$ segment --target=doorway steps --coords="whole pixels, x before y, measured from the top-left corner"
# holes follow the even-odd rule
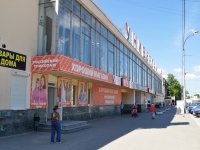
[[[91,125],[86,122],[88,121],[61,121],[62,127],[62,129],[61,133],[70,133],[82,130],[87,129],[91,127]],[[42,122],[39,124],[38,131],[38,132],[42,131],[40,132],[51,132],[51,121],[45,121],[47,122]]]

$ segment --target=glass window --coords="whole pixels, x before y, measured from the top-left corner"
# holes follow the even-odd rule
[[[86,35],[83,33],[82,36],[82,56],[81,54],[82,58],[81,56],[81,61],[86,64],[90,65],[90,38]]]
[[[116,62],[116,66],[117,68],[116,67],[117,75],[118,76],[120,76],[120,52],[118,48],[116,49],[117,51]]]
[[[117,50],[115,46],[114,47],[114,75],[117,75]]]
[[[90,25],[91,25],[91,16],[89,12],[82,7],[82,19]]]
[[[106,39],[107,37],[107,30],[101,23],[101,33]]]
[[[128,55],[128,51],[126,47],[124,45],[124,52],[127,56]]]
[[[73,12],[77,14],[79,17],[80,15],[80,4],[75,0],[73,2]]]
[[[96,24],[96,22],[94,17],[92,15],[92,26],[95,30]]]
[[[110,51],[108,51],[108,59],[109,57],[108,62],[108,72],[111,74],[115,73],[114,72],[114,65],[113,61],[114,59],[114,53]]]
[[[88,36],[90,37],[90,26],[83,22],[82,23],[82,32]]]
[[[97,19],[96,21],[96,29],[99,33],[100,31],[100,23]]]
[[[137,65],[134,61],[133,65],[134,69],[134,82],[137,83],[138,83],[137,78]]]
[[[114,48],[113,43],[112,45],[109,41],[108,43],[108,47],[109,51],[114,52]]]
[[[69,8],[71,9],[72,7],[72,0],[61,0],[61,2]]]
[[[130,69],[129,76],[129,80],[133,82],[133,62],[134,61],[130,60]]]
[[[100,35],[97,31],[96,34],[96,68],[100,69]]]
[[[120,57],[119,55],[120,59],[120,66],[119,67],[120,71],[120,75],[122,78],[124,74],[123,70],[124,72],[124,63],[123,56],[124,56],[123,52],[120,51]]]
[[[100,69],[107,72],[107,40],[103,37],[101,35],[101,43],[100,58],[100,62],[101,60],[100,66],[101,68]]]
[[[73,15],[73,18],[72,27],[73,25],[72,30],[72,58],[78,61],[80,60],[80,18],[75,15]]]
[[[95,30],[93,28],[91,31],[91,41],[92,45],[91,48],[92,46],[91,53],[91,66],[95,67],[95,49],[96,45],[95,40],[96,42],[95,38],[96,38],[95,34]]]
[[[127,78],[128,78],[128,58],[125,54],[124,56],[124,77]]]
[[[114,44],[115,40],[114,35],[110,32],[108,30],[108,40]]]
[[[119,41],[120,40],[116,39],[116,45],[119,49],[120,48],[119,45]]]
[[[65,55],[66,56],[71,57],[70,52],[70,20],[71,22],[70,17],[70,11],[64,8],[64,6],[60,5],[59,10],[59,44],[58,53],[61,54]]]
[[[123,48],[124,48],[122,43],[120,41],[120,49],[123,53]]]

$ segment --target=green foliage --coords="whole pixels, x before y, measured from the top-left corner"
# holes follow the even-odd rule
[[[192,97],[188,96],[187,95],[187,99],[190,99]]]
[[[168,96],[175,96],[176,101],[177,100],[180,100],[181,98],[182,91],[182,87],[178,80],[177,80],[173,74],[168,74],[167,79],[168,87],[167,92]]]
[[[199,98],[200,98],[200,95],[198,94],[193,95],[196,96]]]

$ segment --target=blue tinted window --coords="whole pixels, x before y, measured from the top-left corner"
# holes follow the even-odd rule
[[[101,35],[101,42],[100,57],[100,62],[101,60],[100,66],[101,68],[100,69],[107,72],[107,40],[103,37]]]
[[[102,24],[101,26],[101,33],[106,39],[107,37],[107,30]]]
[[[79,61],[80,59],[79,60],[80,56],[80,18],[75,15],[73,15],[73,24],[72,22],[73,27],[71,28],[73,28],[72,33],[72,58]]]
[[[100,35],[97,31],[96,34],[96,68],[100,69]]]
[[[81,61],[86,64],[90,65],[90,38],[84,34],[82,34],[82,50]]]
[[[76,1],[74,0],[73,3],[73,12],[77,14],[79,17],[80,15],[80,4]]]
[[[91,32],[91,42],[92,46],[90,47],[92,47],[91,52],[91,66],[95,67],[95,57],[96,53],[95,52],[96,43],[95,36],[96,38],[95,34],[95,30],[92,29]]]
[[[59,44],[58,53],[61,54],[65,55],[66,56],[71,57],[70,50],[70,20],[71,22],[70,15],[70,11],[65,8],[63,7],[65,6],[60,5],[59,10]]]
[[[91,16],[89,12],[82,7],[82,19],[90,25],[91,25]]]
[[[61,0],[61,2],[69,8],[71,9],[72,7],[72,0]]]

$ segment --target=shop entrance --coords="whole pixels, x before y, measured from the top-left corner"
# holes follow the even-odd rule
[[[55,95],[56,87],[49,86],[48,89],[48,104],[46,112],[47,110],[46,114],[47,112],[47,119],[45,120],[50,120],[51,116],[51,112],[53,111],[53,108],[56,104],[55,99]]]

